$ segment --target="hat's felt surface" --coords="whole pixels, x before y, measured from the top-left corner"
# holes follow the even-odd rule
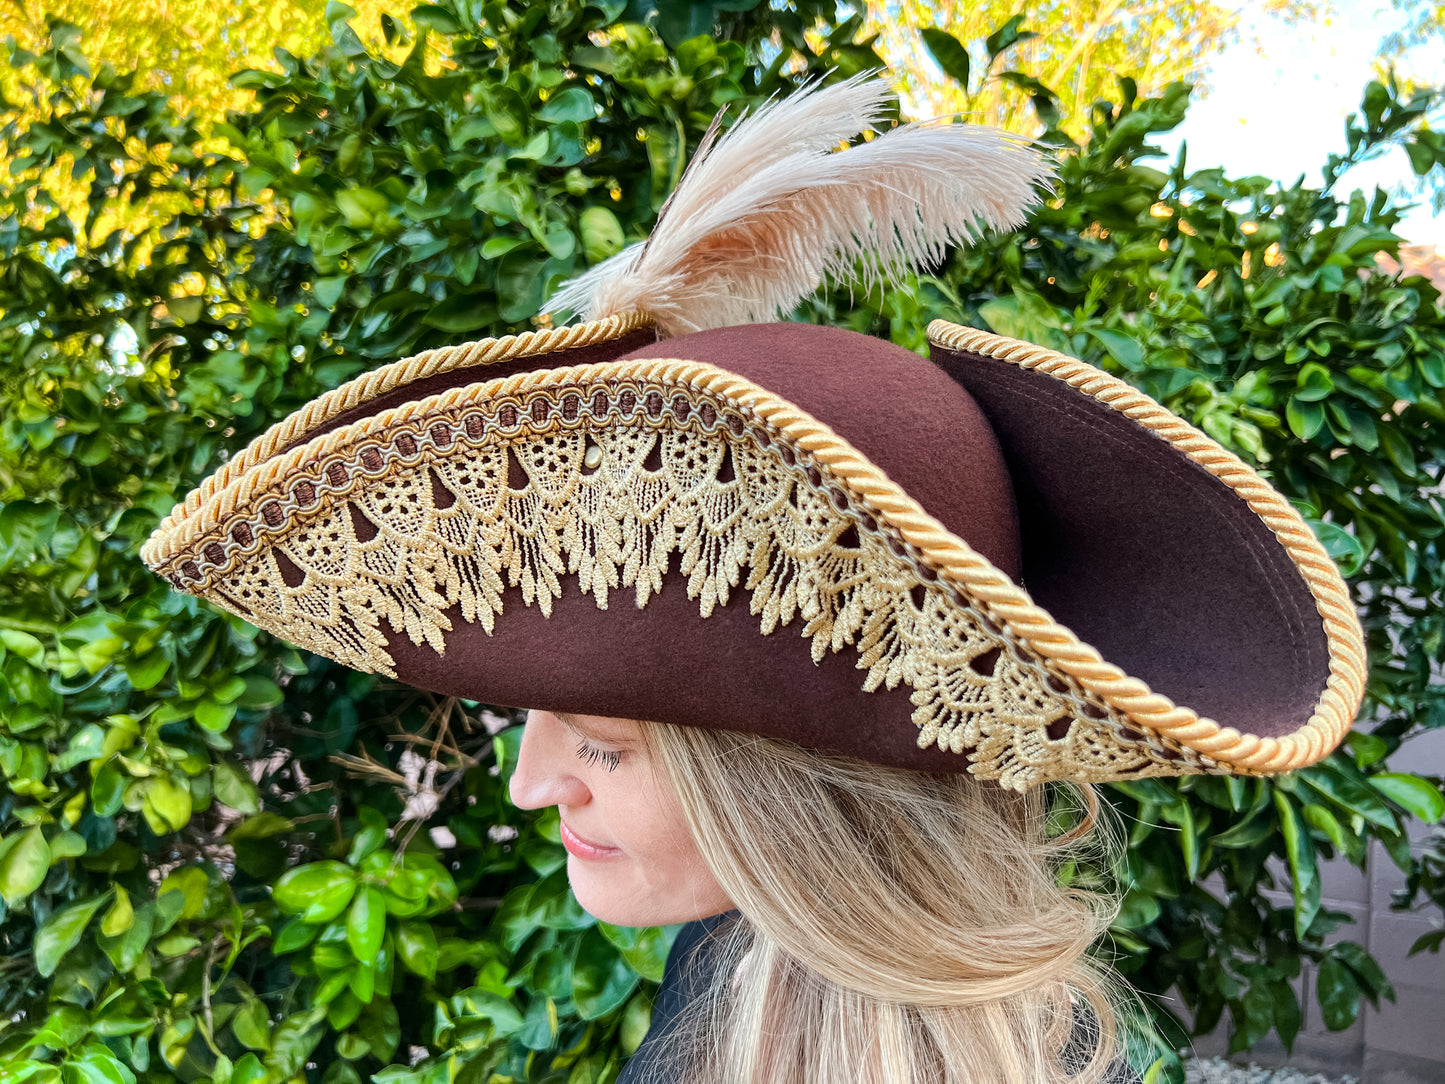
[[[650,328],[479,344],[397,362],[391,375],[350,385],[275,427],[158,528],[145,558],[176,583],[317,651],[436,692],[499,704],[749,731],[904,768],[978,771],[1014,787],[1049,778],[1113,779],[1206,770],[1281,770],[1322,757],[1347,729],[1363,686],[1362,644],[1343,583],[1303,521],[1244,464],[1152,401],[1080,361],[953,325],[940,325],[932,361],[877,338],[807,324],[734,326],[658,341]]]
[[[1133,420],[1052,377],[1005,361],[936,347],[933,359],[971,391],[993,424],[1012,475],[1021,523],[1024,585],[1034,600],[1110,661],[1172,699],[1219,723],[1259,737],[1282,737],[1309,717],[1329,676],[1328,647],[1322,621],[1308,586],[1269,528],[1236,493]]]
[[[508,590],[503,615],[491,635],[454,612],[445,656],[388,629],[388,651],[408,682],[431,690],[516,706],[753,731],[894,766],[951,770],[961,765],[953,753],[918,746],[908,686],[865,693],[855,651],[828,654],[816,665],[799,621],[764,636],[743,589],[704,619],[687,593],[675,556],[661,591],[639,610],[625,593],[616,595],[605,612],[568,577],[549,617],[522,603],[520,589]],[[967,392],[934,364],[901,347],[838,329],[779,323],[725,328],[649,344],[624,356],[702,360],[737,373],[796,403],[848,439],[997,567],[1016,577],[1020,563],[1012,490],[992,431]]]

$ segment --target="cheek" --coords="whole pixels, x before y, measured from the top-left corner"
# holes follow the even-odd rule
[[[653,807],[651,816],[635,821],[634,848],[629,850],[649,888],[661,897],[668,897],[687,910],[695,902],[702,910],[691,918],[716,913],[730,906],[697,847],[680,808],[674,801],[660,802]],[[719,900],[722,906],[712,907]]]
[[[698,850],[679,806],[667,791],[632,781],[617,787],[609,803],[611,840],[626,856],[618,863],[591,863],[569,860],[569,873],[580,902],[595,916],[619,925],[639,926],[692,921],[732,909],[732,903],[717,883]],[[594,800],[606,800],[594,791]]]

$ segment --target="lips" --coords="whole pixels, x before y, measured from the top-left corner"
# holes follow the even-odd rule
[[[575,834],[564,821],[559,821],[560,836],[565,849],[574,856],[584,860],[601,861],[621,857],[623,852],[620,848],[596,844],[585,840]]]

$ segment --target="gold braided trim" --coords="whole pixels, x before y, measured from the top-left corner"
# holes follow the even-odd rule
[[[969,755],[969,771],[1018,789],[1053,778],[1101,781],[1221,770],[1217,759],[1133,723],[1127,712],[1096,695],[1017,633],[1011,613],[1028,598],[831,429],[763,388],[714,366],[687,360],[636,359],[527,372],[449,391],[369,416],[255,465],[151,537],[144,559],[174,583],[300,645],[363,670],[392,672],[381,622],[444,653],[452,606],[490,632],[507,584],[521,587],[524,604],[549,612],[567,573],[605,609],[611,590],[631,587],[640,607],[660,588],[673,550],[704,618],[742,582],[765,635],[801,616],[815,659],[852,645],[868,690],[909,685],[919,743]],[[514,464],[527,475],[521,490],[508,483]]]
[[[186,497],[160,526],[167,529],[178,515],[193,515],[203,503],[257,463],[304,438],[307,433],[344,412],[396,388],[452,370],[496,364],[522,357],[538,356],[614,340],[640,328],[653,326],[653,318],[645,313],[630,312],[583,324],[527,332],[433,349],[396,361],[360,376],[316,398],[254,439],[238,456],[224,464]]]
[[[1034,605],[993,596],[989,598],[1018,634],[1075,680],[1142,725],[1233,767],[1268,773],[1289,771],[1318,761],[1338,745],[1350,727],[1364,695],[1366,660],[1362,630],[1344,581],[1320,542],[1292,506],[1241,459],[1134,387],[1078,359],[1030,344],[936,319],[928,328],[929,341],[938,346],[1001,360],[1054,377],[1137,422],[1231,488],[1272,531],[1298,569],[1316,603],[1326,635],[1330,662],[1328,682],[1309,720],[1298,731],[1279,739],[1244,735],[1175,705],[1103,660]]]

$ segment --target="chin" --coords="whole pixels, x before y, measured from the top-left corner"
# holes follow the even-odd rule
[[[607,878],[590,869],[577,870],[578,865],[588,865],[581,860],[568,856],[568,876],[572,891],[580,906],[595,919],[616,926],[652,926],[668,920],[657,917],[657,908],[644,891],[631,886],[614,886],[606,883]]]

